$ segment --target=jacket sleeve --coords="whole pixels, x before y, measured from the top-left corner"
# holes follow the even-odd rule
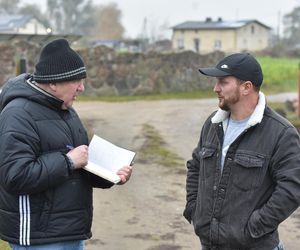
[[[275,184],[274,191],[266,204],[259,209],[254,211],[249,220],[248,225],[249,232],[254,239],[262,236],[277,229],[278,225],[290,215],[299,207],[300,201],[300,142],[299,135],[295,128],[291,127],[287,127],[279,137],[279,140],[276,148],[272,155],[270,162],[269,170]]]
[[[109,188],[115,185],[114,184],[114,183],[107,180],[91,173],[89,173],[92,186],[95,188],[100,188],[104,189]]]
[[[1,138],[0,149],[0,183],[8,192],[16,194],[30,194],[40,192],[64,182],[69,177],[68,164],[62,152],[56,152],[40,153],[40,143],[39,138],[35,124],[29,115],[21,108],[14,108],[12,109],[8,109],[1,113],[0,120],[0,134]]]
[[[194,212],[198,192],[199,168],[200,163],[199,158],[199,154],[198,154],[200,147],[200,140],[198,144],[198,145],[194,150],[192,154],[192,159],[187,162],[187,168],[186,189],[186,205],[185,209],[183,213],[184,217],[191,223],[192,219],[192,216]]]

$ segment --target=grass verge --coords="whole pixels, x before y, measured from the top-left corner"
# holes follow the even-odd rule
[[[138,154],[139,158],[137,160],[143,163],[152,163],[160,165],[167,167],[182,166],[183,164],[183,159],[173,152],[168,149],[166,143],[158,131],[151,125],[147,124],[143,124],[142,129],[142,136],[145,140]]]
[[[79,96],[78,99],[80,101],[96,101],[115,102],[124,102],[140,100],[151,101],[159,100],[180,99],[196,99],[211,98],[215,98],[216,94],[213,92],[213,85],[211,89],[194,91],[192,92],[183,92],[171,93],[153,94],[149,95],[125,96]]]
[[[271,102],[267,104],[281,115],[282,115],[294,125],[298,130],[299,132],[300,128],[300,119],[297,114],[295,110],[292,110],[294,109],[290,107],[291,105],[286,102],[285,103],[277,102]]]
[[[8,243],[4,241],[0,240],[0,249],[3,250],[11,250],[11,249]]]
[[[257,58],[260,63],[262,67],[264,77],[264,81],[262,87],[262,91],[265,93],[271,93],[290,92],[297,91],[297,87],[298,75],[299,69],[298,68],[299,60],[294,58],[275,58],[264,56],[266,57],[259,57]]]

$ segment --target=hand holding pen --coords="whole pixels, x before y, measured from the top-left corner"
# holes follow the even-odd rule
[[[67,154],[67,155],[72,161],[74,165],[75,169],[83,168],[83,167],[87,165],[88,161],[88,146],[86,145],[81,145],[77,147],[74,148],[70,145],[66,145],[66,147],[70,150]]]

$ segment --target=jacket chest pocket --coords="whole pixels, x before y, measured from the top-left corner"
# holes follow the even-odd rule
[[[214,148],[202,147],[200,151],[199,150],[200,166],[200,179],[203,180],[212,176],[215,170],[216,162],[216,155],[215,157],[216,152],[216,148]]]
[[[243,153],[236,153],[233,166],[231,170],[232,172],[233,184],[239,189],[243,191],[247,191],[259,187],[260,183],[264,176],[264,167],[267,161],[265,156],[258,154],[254,152],[245,152]]]

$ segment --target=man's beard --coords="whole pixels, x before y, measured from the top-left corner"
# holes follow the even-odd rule
[[[237,90],[234,94],[227,99],[223,98],[220,100],[219,101],[219,108],[225,111],[230,111],[230,106],[232,106],[232,105],[237,103],[238,101],[239,103],[240,98]]]
[[[230,109],[227,102],[223,100],[222,104],[220,101],[219,104],[219,108],[225,111],[230,111]]]

